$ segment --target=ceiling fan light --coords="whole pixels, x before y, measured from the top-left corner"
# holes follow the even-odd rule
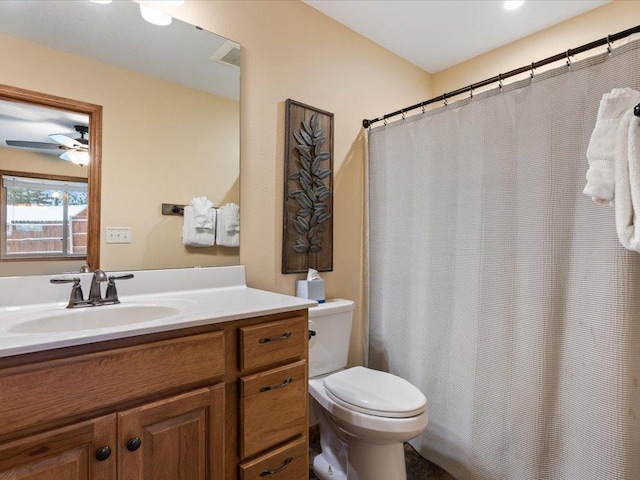
[[[166,26],[171,24],[172,20],[171,16],[155,8],[140,4],[140,11],[141,15],[146,21],[155,25],[162,26]]]
[[[60,158],[78,165],[85,166],[89,164],[90,157],[88,151],[68,150],[61,155]]]

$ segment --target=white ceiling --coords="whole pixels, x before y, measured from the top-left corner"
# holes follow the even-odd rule
[[[504,9],[502,1],[468,0],[302,0],[307,4],[414,64],[429,73],[434,73],[551,26],[607,3],[612,0],[528,0],[518,10],[508,11]]]
[[[0,33],[19,38],[127,69],[132,70],[197,89],[238,100],[240,93],[240,69],[210,59],[218,49],[224,45],[227,39],[184,22],[174,19],[169,26],[160,27],[146,22],[139,13],[139,5],[130,1],[116,1],[106,6],[87,1],[56,0],[36,1],[0,0]]]

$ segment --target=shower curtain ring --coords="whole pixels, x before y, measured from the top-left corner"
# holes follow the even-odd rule
[[[386,127],[387,124],[387,119],[385,118],[383,118],[383,122]]]
[[[405,118],[405,112],[403,111],[401,112],[402,120],[405,120],[406,116]]]
[[[473,98],[474,94],[473,89],[473,85],[470,85],[469,88],[470,94],[470,98]]]
[[[610,40],[610,35],[607,35],[607,51],[610,56],[612,52],[612,42]]]
[[[534,72],[535,66],[534,68],[535,62],[533,62],[531,63],[530,74],[530,78],[533,79],[534,77]]]
[[[498,76],[499,80],[498,86],[501,91],[503,88],[503,82],[502,75],[501,72]]]
[[[571,49],[568,49],[566,53],[566,63],[568,68],[571,69],[572,65],[572,63],[570,57],[571,53]]]
[[[426,111],[425,105],[426,104],[422,103],[422,112],[423,114],[427,112]]]
[[[443,96],[443,100],[444,106],[448,106],[447,93],[444,93]]]

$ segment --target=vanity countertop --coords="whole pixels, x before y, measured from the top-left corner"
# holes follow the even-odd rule
[[[318,304],[313,301],[247,287],[244,283],[244,267],[215,268],[135,272],[139,282],[128,280],[119,284],[121,304],[77,309],[66,309],[66,300],[50,301],[42,303],[12,304],[6,297],[4,304],[0,303],[0,357],[4,357],[52,349],[217,323],[251,317],[305,309]],[[56,316],[81,315],[85,312],[122,310],[124,316],[129,308],[139,308],[170,307],[172,314],[156,319],[100,328],[80,329],[69,331],[55,331]],[[22,333],[14,328],[28,318],[37,319],[44,316],[54,328],[46,332]],[[28,276],[37,284],[32,287],[47,288],[68,293],[67,288],[62,289],[57,285],[48,285],[48,276],[44,279]],[[182,285],[180,290],[172,290],[168,285]],[[28,280],[20,279],[23,288]],[[220,275],[226,276],[222,281]],[[134,294],[127,295],[128,290]]]

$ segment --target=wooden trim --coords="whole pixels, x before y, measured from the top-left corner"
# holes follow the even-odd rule
[[[87,264],[91,270],[99,269],[100,239],[100,220],[101,208],[100,204],[101,188],[102,129],[102,106],[76,100],[6,85],[0,83],[0,99],[29,103],[86,114],[89,118],[89,149],[91,160],[88,169],[88,190],[89,198]]]

